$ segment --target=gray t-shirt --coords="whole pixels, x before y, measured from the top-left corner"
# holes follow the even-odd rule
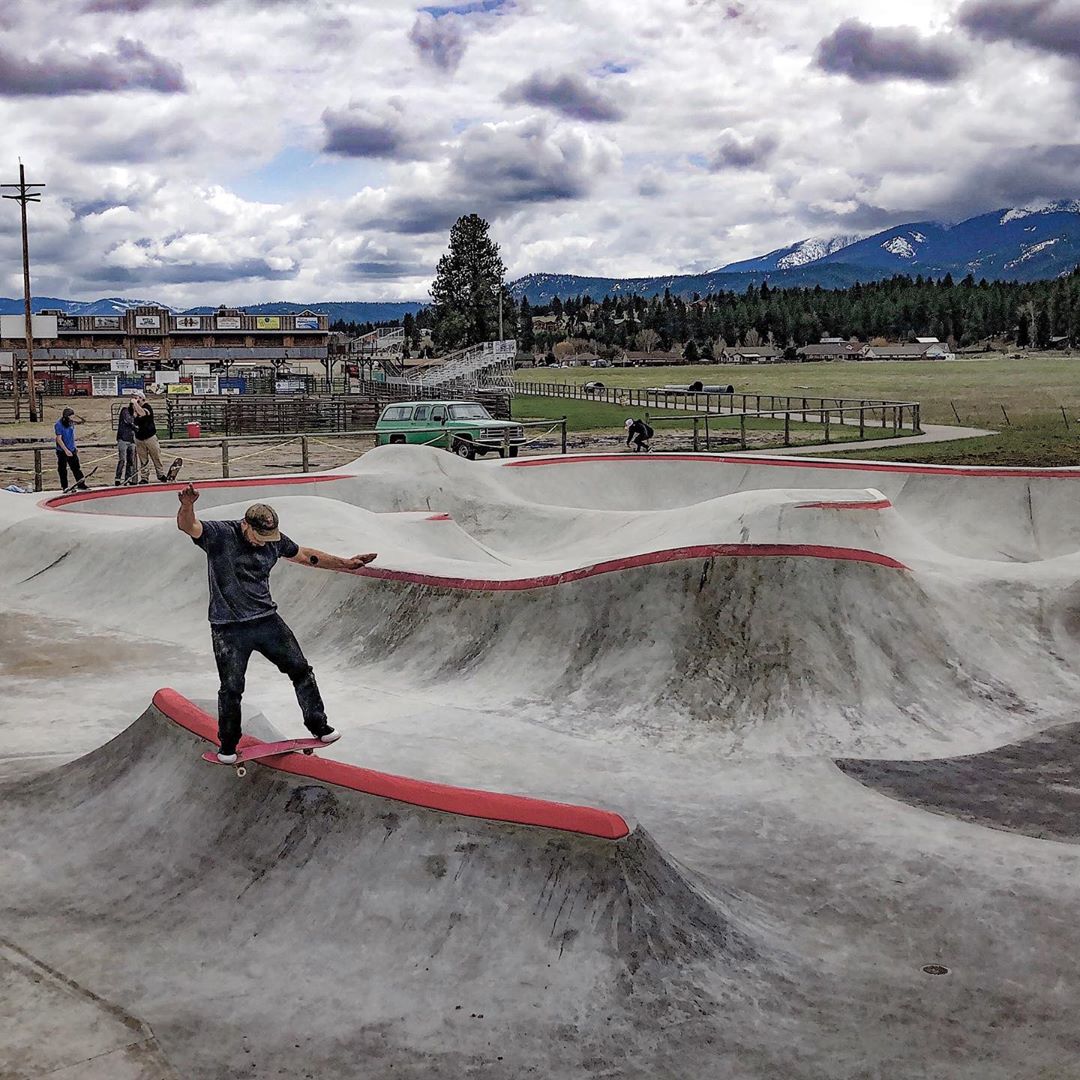
[[[202,535],[192,540],[207,554],[210,601],[209,606],[209,622],[214,625],[251,621],[275,613],[277,608],[270,595],[269,575],[279,558],[292,558],[299,552],[298,545],[282,533],[280,541],[268,542],[261,546],[252,545],[243,538],[240,521],[203,521]]]

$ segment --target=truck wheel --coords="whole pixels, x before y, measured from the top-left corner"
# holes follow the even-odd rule
[[[470,460],[475,460],[475,450],[471,442],[465,439],[457,439],[454,444],[454,453],[458,456]]]
[[[395,435],[391,435],[389,439],[389,444],[393,445],[398,444],[405,444],[406,440],[405,436],[400,434]]]

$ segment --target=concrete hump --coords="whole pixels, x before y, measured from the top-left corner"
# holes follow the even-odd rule
[[[742,995],[774,992],[761,982],[778,966],[762,946],[762,930],[738,914],[740,902],[697,881],[639,828],[617,840],[436,811],[279,768],[251,767],[245,778],[199,759],[206,740],[152,706],[120,736],[88,755],[49,773],[5,785],[0,803],[0,871],[6,883],[0,909],[21,946],[71,979],[146,1019],[180,1075],[355,1075],[358,1060],[376,1076],[387,1062],[446,1067],[448,1075],[466,1075],[466,1064],[502,1054],[515,1064],[492,1075],[573,1075],[583,1062],[634,1046],[655,1055],[663,1031],[680,1026],[680,1057],[708,1055],[728,986]]]

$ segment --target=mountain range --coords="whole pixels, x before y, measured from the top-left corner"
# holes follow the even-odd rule
[[[938,278],[950,273],[957,282],[970,273],[979,279],[1027,282],[1052,278],[1071,272],[1080,262],[1080,200],[1064,200],[1017,208],[1003,208],[955,224],[927,221],[909,222],[865,237],[841,236],[808,238],[752,259],[724,264],[702,274],[661,276],[624,279],[557,274],[532,274],[517,280],[510,288],[515,297],[527,296],[532,305],[547,305],[552,299],[588,295],[597,300],[607,295],[656,295],[667,289],[685,298],[723,291],[739,291],[766,281],[773,287],[843,287],[902,274]]]
[[[535,307],[549,304],[555,297],[657,295],[667,290],[685,298],[725,291],[739,292],[767,281],[771,287],[842,288],[903,274],[940,279],[950,273],[957,282],[970,273],[977,279],[1029,282],[1063,276],[1080,264],[1080,200],[1060,200],[1021,207],[1000,209],[953,224],[921,221],[899,225],[868,236],[810,237],[754,258],[723,264],[701,274],[621,278],[552,273],[532,273],[513,282],[509,289],[517,301],[526,296]],[[389,322],[418,311],[424,302],[357,302],[271,302],[243,306],[250,314],[293,314],[309,309],[349,323]],[[34,297],[33,310],[56,309],[72,314],[111,315],[154,302],[110,297],[88,302],[49,297]],[[0,298],[0,314],[20,314],[23,308],[22,298]],[[213,306],[176,310],[178,314],[212,314]]]
[[[406,313],[416,313],[424,304],[420,302],[315,302],[307,304],[280,301],[241,306],[245,312],[256,315],[293,314],[308,310],[328,314],[331,322],[339,320],[361,324],[400,321]],[[80,301],[51,297],[35,296],[32,300],[32,311],[57,310],[74,315],[117,315],[139,306],[159,306],[168,308],[178,314],[212,314],[218,309],[213,306],[201,306],[184,309],[170,308],[155,301],[110,297],[89,301]],[[21,314],[25,308],[23,298],[0,298],[0,314]]]

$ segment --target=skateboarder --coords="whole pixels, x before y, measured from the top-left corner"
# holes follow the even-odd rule
[[[68,468],[70,467],[75,480],[76,490],[88,490],[80,464],[76,443],[75,425],[84,421],[70,407],[64,409],[60,420],[56,421],[54,427],[58,473],[62,490],[66,491],[69,487],[68,476]]]
[[[136,475],[135,419],[132,402],[129,401],[119,410],[116,435],[118,460],[115,473],[114,486],[134,483]]]
[[[654,434],[653,428],[642,420],[636,420],[627,418],[624,425],[627,431],[626,445],[630,446],[633,441],[635,452],[648,451],[652,448],[647,444]]]
[[[219,730],[218,760],[224,764],[234,764],[241,732],[241,703],[247,666],[252,652],[260,653],[291,678],[307,729],[324,743],[335,742],[341,735],[328,724],[325,709],[313,672],[294,635],[278,613],[269,591],[269,574],[280,557],[305,566],[336,570],[356,570],[377,558],[373,553],[344,558],[299,545],[280,532],[278,514],[267,504],[250,505],[241,521],[199,521],[193,509],[199,494],[191,483],[178,494],[180,505],[176,523],[207,555],[210,599],[209,616],[214,653],[220,680],[218,698]]]

